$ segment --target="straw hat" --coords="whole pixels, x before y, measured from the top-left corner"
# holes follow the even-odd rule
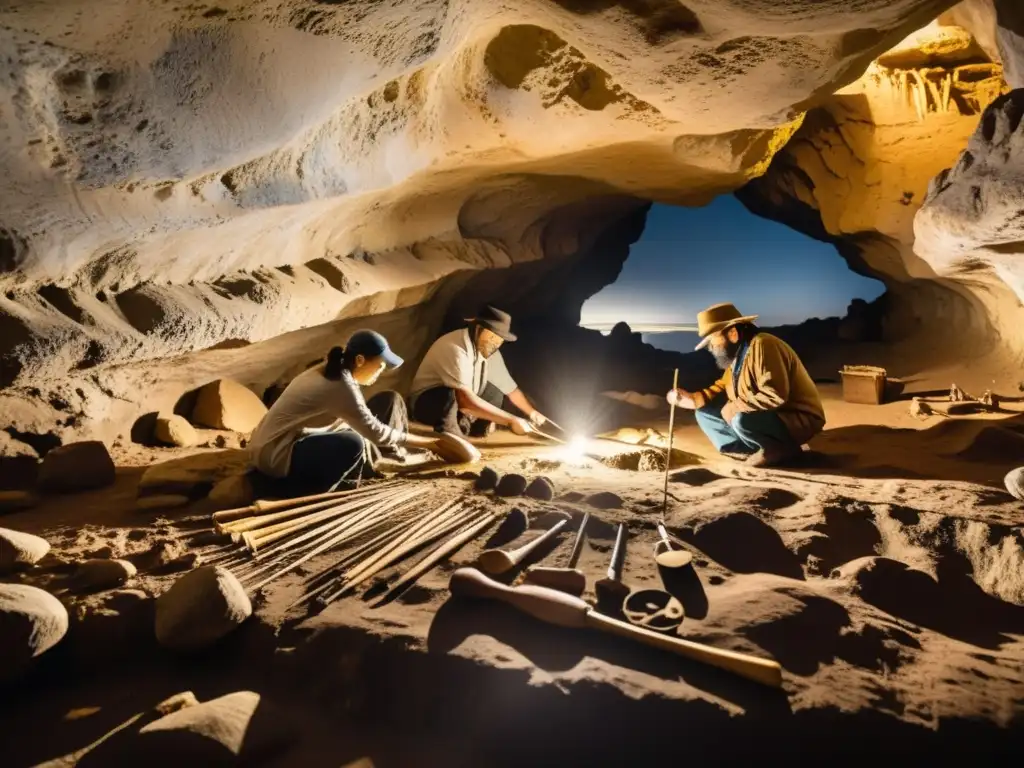
[[[710,336],[717,332],[725,330],[735,325],[746,322],[752,322],[757,319],[758,315],[746,316],[741,315],[737,308],[732,303],[721,303],[710,307],[699,313],[697,319],[698,333],[702,338],[701,342],[694,348],[701,351],[710,341]]]

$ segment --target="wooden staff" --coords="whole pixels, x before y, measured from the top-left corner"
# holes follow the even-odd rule
[[[668,491],[669,473],[671,462],[673,438],[674,438],[674,420],[675,402],[676,398],[675,393],[678,387],[678,368],[674,369],[673,386],[673,397],[670,406],[669,432],[664,483],[664,489],[662,519],[664,519],[667,513]]]
[[[399,561],[429,542],[448,534],[457,529],[467,521],[475,518],[481,513],[476,510],[464,510],[455,517],[447,520],[439,526],[422,533],[414,539],[406,539],[397,549],[393,547],[387,556],[375,558],[373,565],[365,567],[360,566],[357,577],[346,574],[344,581],[338,590],[321,601],[326,605],[345,594],[365,581],[391,565]]]
[[[266,546],[326,520],[336,521],[340,516],[347,515],[339,524],[355,523],[367,516],[368,511],[374,514],[381,513],[404,500],[418,494],[419,490],[413,489],[404,495],[400,493],[386,498],[375,505],[366,507],[351,514],[347,514],[350,510],[340,511],[332,509],[275,525],[241,534],[248,549],[254,553]]]
[[[387,601],[435,567],[441,561],[448,558],[467,543],[481,534],[494,523],[497,518],[495,515],[488,515],[482,519],[472,522],[460,529],[454,537],[443,543],[410,568],[377,602],[375,606]]]
[[[317,502],[347,497],[353,497],[375,491],[396,484],[398,480],[392,480],[384,483],[343,491],[337,491],[289,499],[271,501],[257,500],[252,504],[244,507],[222,510],[211,515],[211,520],[215,523],[222,523],[252,516],[258,513],[264,513],[287,508],[294,506],[306,505]]]
[[[240,533],[252,530],[326,509],[345,510],[353,509],[363,505],[369,501],[391,496],[401,491],[389,488],[351,500],[347,499],[340,505],[336,499],[331,499],[314,504],[297,507],[274,513],[251,517],[227,523],[217,523],[216,528],[219,533]]]
[[[292,570],[313,557],[331,548],[346,538],[347,533],[343,533],[330,538],[312,549],[307,551],[297,559],[287,566],[273,573],[252,587],[250,591],[255,591],[277,578]],[[418,503],[415,499],[412,504]]]
[[[782,681],[781,666],[775,661],[713,647],[675,637],[671,637],[599,614],[583,599],[548,588],[526,585],[512,588],[492,580],[474,568],[461,568],[452,575],[449,585],[452,594],[500,600],[544,622],[569,628],[591,628],[625,637],[723,669],[772,687],[781,687]]]

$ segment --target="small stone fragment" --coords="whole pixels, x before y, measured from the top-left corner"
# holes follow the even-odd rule
[[[148,511],[156,509],[170,509],[180,507],[189,504],[191,500],[188,496],[176,494],[164,494],[162,495],[145,496],[137,499],[135,505],[136,511]]]
[[[66,634],[68,627],[68,614],[66,608],[56,597],[38,588],[26,585],[0,584],[0,681],[7,681],[19,675],[26,667],[30,661],[58,643]]]
[[[0,573],[5,573],[20,565],[30,565],[35,563],[45,556],[50,550],[50,544],[44,539],[34,535],[0,527]]]
[[[156,614],[156,636],[161,645],[169,649],[185,651],[197,650],[210,646],[232,631],[252,614],[252,605],[241,584],[231,572],[219,566],[204,566],[185,574],[157,599]]]
[[[623,501],[621,497],[616,494],[609,491],[602,491],[590,495],[584,499],[584,503],[599,509],[617,509],[622,507]]]
[[[156,705],[155,711],[164,716],[192,706],[196,706],[200,703],[192,691],[185,691],[174,695]]]
[[[28,491],[13,490],[11,491],[0,491],[0,514],[12,512],[33,507],[37,504],[38,498],[32,493]]]
[[[169,446],[190,447],[198,443],[198,435],[194,427],[182,416],[175,414],[168,416],[162,416],[157,419],[154,430],[154,435],[157,441]]]
[[[476,480],[474,487],[476,491],[488,491],[494,489],[497,485],[500,479],[500,475],[492,468],[487,466],[481,469],[479,476]]]
[[[222,379],[209,383],[200,389],[192,415],[192,423],[216,429],[223,429],[243,433],[249,433],[256,427],[267,411],[266,407],[255,393],[239,383],[228,379]]]
[[[72,577],[73,588],[80,591],[98,590],[107,589],[123,585],[126,581],[136,575],[137,569],[133,564],[125,560],[93,559],[82,562]]]
[[[501,496],[509,497],[522,495],[527,487],[527,481],[525,477],[519,474],[513,473],[509,473],[501,478],[495,488],[495,494]]]
[[[1007,490],[1013,497],[1024,502],[1024,466],[1010,471],[1005,477],[1004,483]]]
[[[537,499],[547,501],[553,499],[555,491],[554,483],[548,478],[543,476],[534,478],[527,487],[525,491],[525,495]]]
[[[42,489],[49,492],[69,493],[100,488],[113,484],[115,480],[115,467],[105,445],[99,441],[82,441],[58,447],[45,454],[40,467],[38,482]]]

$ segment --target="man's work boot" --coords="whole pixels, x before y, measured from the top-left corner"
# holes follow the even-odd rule
[[[757,468],[764,468],[781,466],[791,462],[803,452],[800,447],[792,448],[779,446],[760,450],[746,459],[746,465]]]

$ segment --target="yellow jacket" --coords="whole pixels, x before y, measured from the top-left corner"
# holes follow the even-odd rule
[[[726,370],[721,378],[709,387],[693,395],[698,409],[725,391],[730,402],[722,412],[728,421],[735,412],[776,411],[795,441],[802,444],[821,431],[825,423],[824,411],[816,386],[794,350],[785,341],[761,331],[751,341],[740,371],[738,383],[733,381],[732,367]]]

